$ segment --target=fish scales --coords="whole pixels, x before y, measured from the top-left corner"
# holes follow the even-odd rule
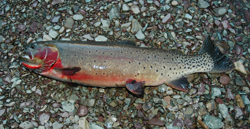
[[[142,85],[147,86],[156,86],[165,83],[175,88],[186,92],[189,84],[185,76],[193,73],[202,72],[218,73],[232,70],[234,67],[230,59],[221,53],[208,36],[205,39],[202,47],[198,55],[185,55],[176,50],[166,51],[168,50],[145,48],[141,48],[129,45],[125,45],[120,43],[104,42],[90,42],[62,41],[40,42],[29,45],[25,51],[26,55],[21,57],[22,64],[28,68],[42,75],[63,81],[68,82],[83,84],[91,86],[108,87],[116,87],[125,86],[131,91],[135,93],[140,93],[135,90],[141,89]]]

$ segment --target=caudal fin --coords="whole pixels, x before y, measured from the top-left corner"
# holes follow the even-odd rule
[[[207,53],[212,57],[214,64],[214,65],[213,69],[209,72],[213,73],[217,73],[230,71],[235,68],[233,63],[228,57],[221,53],[219,49],[214,44],[209,35],[204,39],[204,41],[202,47],[199,52],[199,54],[206,53]]]

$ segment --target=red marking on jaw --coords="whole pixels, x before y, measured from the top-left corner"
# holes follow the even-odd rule
[[[27,64],[22,62],[22,64],[26,67],[30,69],[36,69],[41,67],[43,65],[41,64],[37,65],[33,65]]]

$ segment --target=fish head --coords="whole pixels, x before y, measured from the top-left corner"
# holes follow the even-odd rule
[[[59,53],[58,49],[55,45],[51,44],[41,43],[33,43],[26,46],[25,45],[25,49],[23,55],[19,58],[22,64],[27,68],[32,70],[37,73],[40,73],[48,71],[53,65],[54,64],[55,64],[59,57]]]

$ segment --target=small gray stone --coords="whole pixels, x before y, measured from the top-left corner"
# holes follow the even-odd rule
[[[83,18],[82,14],[75,14],[74,16],[73,14],[73,19],[78,21],[83,20],[84,16]]]
[[[140,10],[138,6],[136,5],[132,5],[131,7],[131,11],[135,14],[141,13],[140,12]]]
[[[92,1],[90,0],[85,0],[86,3],[90,3]]]
[[[215,87],[214,87],[211,89],[212,93],[212,98],[213,98],[221,96],[221,90],[219,88]]]
[[[145,35],[143,34],[141,30],[140,30],[135,34],[137,35],[135,35],[137,39],[142,40],[143,40],[145,39]]]
[[[167,88],[166,84],[161,84],[163,85],[158,86],[158,92],[163,93],[161,92],[165,92]]]
[[[19,126],[20,128],[25,129],[33,129],[34,128],[32,123],[28,121],[26,121],[22,122]]]
[[[95,40],[96,41],[107,41],[108,40],[105,36],[101,35],[100,35],[96,37]]]
[[[228,110],[227,106],[224,104],[220,104],[218,105],[220,112],[224,118],[227,118],[229,113]]]
[[[245,105],[246,105],[250,104],[250,102],[247,96],[248,95],[241,95],[241,97]]]
[[[104,128],[96,124],[96,123],[91,122],[89,123],[90,125],[90,129],[104,129]]]
[[[1,34],[0,36],[0,42],[4,41],[3,40],[3,36]]]
[[[190,14],[186,13],[185,15],[185,19],[186,18],[191,20],[192,18],[192,16]]]
[[[56,31],[52,29],[49,31],[49,36],[53,38],[56,38],[57,37],[59,33]]]
[[[120,16],[120,15],[116,7],[114,6],[113,6],[108,14],[110,20],[114,19],[115,18],[119,18]]]
[[[131,32],[134,33],[135,33],[142,29],[142,27],[139,22],[135,19],[132,20],[132,25]]]
[[[204,118],[204,121],[203,122],[210,128],[216,129],[217,128],[221,128],[225,125],[224,124],[221,120],[221,119],[218,118],[210,115],[206,115]]]
[[[61,102],[62,106],[63,109],[69,112],[73,112],[74,110],[74,104],[67,101],[63,101],[65,102]]]
[[[71,18],[67,18],[64,26],[67,28],[73,29],[71,28],[73,28],[74,20]]]
[[[53,129],[60,129],[64,126],[63,125],[62,123],[58,123],[56,120],[53,124]]]
[[[122,10],[125,11],[129,11],[130,9],[130,8],[127,4],[123,4],[122,6]]]
[[[210,6],[210,4],[205,0],[198,0],[198,6],[201,8],[206,8]]]

